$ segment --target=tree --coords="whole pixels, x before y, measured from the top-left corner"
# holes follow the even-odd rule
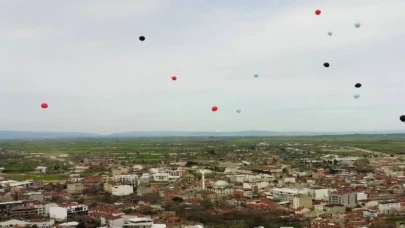
[[[159,194],[155,193],[148,193],[142,196],[139,196],[138,200],[139,199],[141,201],[147,202],[153,204],[157,203],[158,202],[160,198]]]
[[[288,175],[289,173],[288,169],[287,168],[283,168],[282,171],[282,172],[284,175]]]
[[[370,226],[368,227],[371,228],[395,228],[395,225],[388,224],[383,221],[384,220],[380,220],[376,222],[375,222]]]
[[[213,209],[213,205],[214,206],[210,199],[207,197],[205,198],[201,201],[201,205],[203,209],[204,210]]]
[[[176,196],[175,195],[172,199],[173,202],[177,204],[179,204],[185,201],[181,198]]]

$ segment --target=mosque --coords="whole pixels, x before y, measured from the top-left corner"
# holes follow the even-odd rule
[[[216,196],[221,197],[229,196],[234,194],[234,190],[233,186],[226,181],[222,180],[217,180],[212,186],[208,187],[207,191],[208,190],[216,193]]]

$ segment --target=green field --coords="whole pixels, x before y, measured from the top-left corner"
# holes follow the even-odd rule
[[[23,174],[3,174],[3,176],[8,178],[10,179],[22,181],[27,180],[33,180],[52,181],[58,181],[67,180],[67,179],[69,175],[67,174],[37,174],[25,173]]]
[[[344,135],[340,136],[296,136],[274,137],[233,137],[201,138],[153,138],[131,139],[91,139],[69,140],[48,140],[14,141],[0,141],[0,146],[3,150],[24,151],[34,153],[45,153],[50,155],[54,155],[66,153],[72,156],[76,155],[97,156],[97,154],[107,154],[113,157],[122,157],[133,160],[159,160],[168,153],[187,152],[202,152],[211,149],[221,152],[229,152],[239,148],[249,148],[254,150],[256,144],[263,142],[268,143],[270,147],[280,147],[280,144],[292,143],[311,144],[315,147],[322,145],[330,145],[335,147],[346,146],[355,147],[363,149],[395,154],[405,153],[405,135]]]

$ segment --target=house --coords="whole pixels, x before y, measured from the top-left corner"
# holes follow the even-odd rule
[[[291,208],[292,207],[293,209],[302,208],[312,208],[313,206],[312,201],[312,197],[310,196],[296,196],[292,198]]]
[[[15,219],[11,219],[11,220],[0,222],[0,227],[23,227],[32,226],[36,225],[38,228],[47,228],[52,227],[55,223],[55,221],[53,220],[38,220],[40,219],[32,220],[28,220],[24,221]]]
[[[41,166],[37,166],[39,167],[35,168],[35,173],[46,173],[47,171],[47,167]]]
[[[111,188],[111,191],[112,195],[119,196],[123,196],[131,194],[134,192],[133,189],[133,187],[129,185],[117,185],[119,186],[115,186]]]
[[[68,183],[67,186],[67,192],[70,193],[81,193],[85,188],[84,184],[82,183]]]
[[[75,216],[80,215],[88,215],[88,206],[83,204],[60,204],[59,206],[55,207],[50,207],[49,212],[50,218],[56,220],[54,221],[60,222],[65,221]]]
[[[355,207],[357,204],[357,194],[356,192],[340,191],[336,192],[331,192],[329,195],[329,203],[332,204],[341,204],[345,206],[346,207]]]
[[[390,213],[395,212],[401,210],[401,204],[399,202],[391,201],[386,201],[384,202],[380,202],[378,206],[378,208],[380,213]]]

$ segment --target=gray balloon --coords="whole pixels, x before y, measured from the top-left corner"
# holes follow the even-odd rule
[[[357,94],[353,95],[354,98],[357,99],[360,97],[360,94]]]
[[[361,23],[357,22],[359,23],[355,23],[355,27],[358,28],[361,26]]]
[[[240,113],[242,111],[240,110],[236,110],[237,113]]]
[[[328,33],[329,36],[332,36],[333,33],[330,31]]]

